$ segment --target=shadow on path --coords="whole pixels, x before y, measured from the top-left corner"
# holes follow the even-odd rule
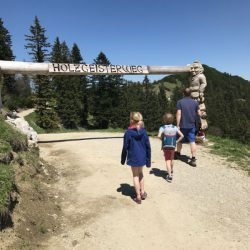
[[[189,161],[192,159],[188,156],[186,155],[182,155],[178,156],[178,159],[176,160],[179,160],[189,165]]]
[[[111,139],[120,139],[124,137],[93,137],[91,138],[84,138],[68,139],[52,140],[39,140],[38,143],[49,143],[64,142],[75,141],[90,140],[96,140]]]
[[[166,170],[162,170],[157,168],[152,168],[149,173],[149,174],[153,174],[158,177],[160,177],[164,179],[165,179],[167,175],[167,171]]]
[[[117,190],[117,192],[121,192],[122,195],[131,197],[132,200],[135,196],[135,192],[134,187],[129,185],[130,184],[125,183],[121,183],[123,184],[120,184],[120,186]]]

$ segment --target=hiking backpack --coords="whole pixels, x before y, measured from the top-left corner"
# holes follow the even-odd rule
[[[162,146],[163,150],[165,148],[173,148],[173,150],[176,146],[176,132],[177,134],[176,126],[172,125],[164,125],[163,127],[164,131],[163,129],[162,142]]]

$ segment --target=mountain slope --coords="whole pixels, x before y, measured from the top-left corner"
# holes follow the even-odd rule
[[[209,126],[209,130],[212,134],[234,138],[246,143],[250,141],[250,82],[238,76],[233,76],[227,73],[223,73],[213,68],[203,64],[205,74],[207,81],[207,86],[205,92],[205,102],[207,109]],[[165,89],[168,96],[172,96],[172,99],[175,103],[182,95],[182,87],[188,86],[188,74],[182,74],[176,75],[167,76],[154,83],[156,89],[162,84],[166,86]],[[172,86],[172,89],[171,89],[167,86]],[[173,88],[174,84],[176,87]]]

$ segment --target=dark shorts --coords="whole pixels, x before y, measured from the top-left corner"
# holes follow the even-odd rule
[[[163,149],[165,160],[173,160],[174,158],[175,153],[175,149]]]
[[[195,142],[196,134],[195,136],[196,132],[196,128],[191,128],[185,129],[187,128],[182,128],[179,130],[183,133],[184,137],[181,142],[182,143],[186,143]]]

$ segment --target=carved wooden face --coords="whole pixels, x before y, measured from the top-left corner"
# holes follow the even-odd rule
[[[201,64],[197,63],[193,63],[190,69],[192,75],[196,75],[203,72],[203,68]]]

